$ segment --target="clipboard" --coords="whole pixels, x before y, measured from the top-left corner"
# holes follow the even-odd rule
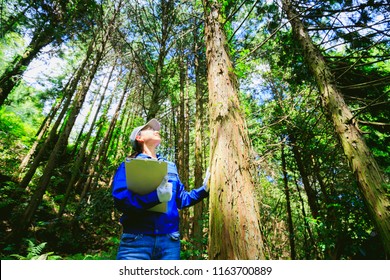
[[[160,184],[163,179],[167,174],[168,170],[168,166],[167,162],[149,159],[131,158],[127,158],[125,161],[126,181],[128,189],[135,193],[142,195],[149,193],[155,190]],[[167,203],[165,202],[157,205],[147,210],[152,211],[165,213],[167,210]]]

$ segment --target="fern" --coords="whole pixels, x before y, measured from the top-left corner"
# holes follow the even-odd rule
[[[42,253],[47,243],[48,242],[44,242],[37,245],[35,245],[33,241],[29,240],[27,240],[28,244],[27,252],[27,256],[24,257],[24,256],[17,254],[10,255],[20,260],[39,260],[58,259],[62,259],[60,258],[62,257],[53,255],[53,252],[46,253]]]
[[[41,254],[47,243],[48,242],[44,242],[40,244],[36,245],[30,240],[28,240],[29,244],[28,249],[27,248],[28,253],[27,257],[28,257],[31,259],[38,259]]]

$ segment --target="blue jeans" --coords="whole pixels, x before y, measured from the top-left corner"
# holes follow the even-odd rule
[[[130,233],[122,233],[121,239],[117,255],[117,260],[180,260],[180,237],[179,232],[163,235],[132,234]]]

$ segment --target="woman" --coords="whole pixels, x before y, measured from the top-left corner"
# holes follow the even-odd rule
[[[178,210],[196,204],[204,198],[208,196],[208,188],[207,184],[209,175],[207,171],[206,177],[202,186],[189,192],[186,191],[178,176],[176,165],[157,154],[156,149],[161,141],[159,132],[160,128],[160,124],[155,118],[144,125],[135,128],[132,132],[130,137],[135,153],[130,157],[163,161],[168,162],[168,174],[162,181],[156,190],[144,195],[140,195],[128,190],[126,183],[125,166],[122,162],[114,176],[112,193],[114,198],[115,206],[123,213],[120,219],[123,229],[117,257],[117,259],[124,260],[136,259],[171,260],[175,260],[180,259],[179,215]],[[150,211],[147,210],[163,202],[167,202],[167,210],[165,213]]]

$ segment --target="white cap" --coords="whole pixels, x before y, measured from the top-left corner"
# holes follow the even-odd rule
[[[160,123],[155,119],[152,119],[144,125],[143,126],[139,126],[133,129],[133,130],[130,136],[131,143],[134,148],[135,146],[136,140],[136,136],[138,135],[141,130],[147,126],[148,126],[152,127],[155,131],[159,131],[161,127]]]

